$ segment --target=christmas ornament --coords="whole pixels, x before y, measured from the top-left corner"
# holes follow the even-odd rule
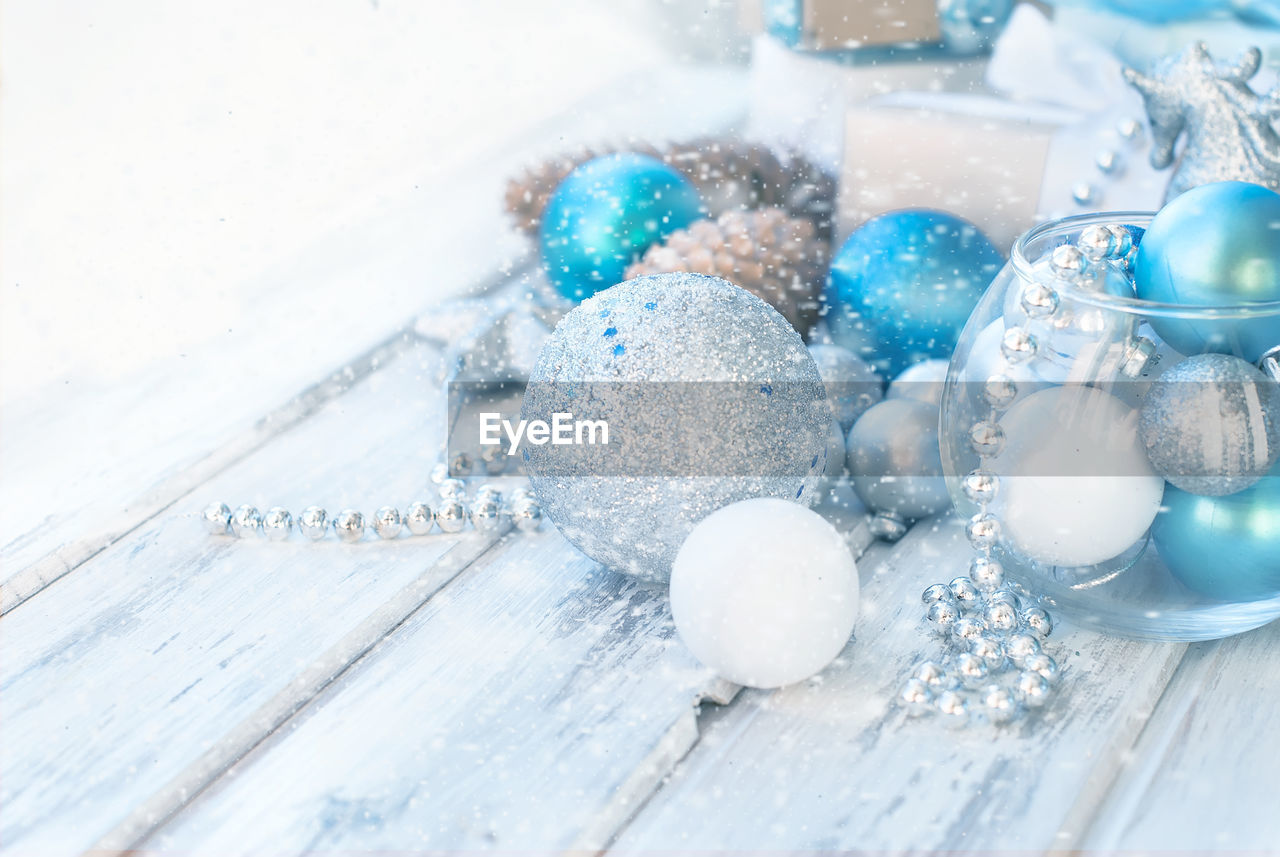
[[[1153,543],[1172,574],[1190,589],[1215,600],[1229,601],[1253,601],[1280,595],[1280,464],[1260,481],[1244,491],[1225,497],[1209,497],[1190,494],[1170,484],[1164,492],[1164,510],[1152,527]]]
[[[1164,481],[1153,471],[1137,432],[1137,412],[1106,392],[1090,387],[1068,386],[1041,390],[1014,404],[1002,418],[998,427],[1003,436],[1003,450],[993,456],[988,468],[999,477],[999,493],[992,507],[1000,521],[1004,541],[1020,554],[1045,564],[1071,567],[1092,565],[1116,557],[1142,539],[1159,509]]]
[[[824,668],[847,645],[854,626],[859,602],[859,584],[855,560],[840,533],[821,516],[796,503],[772,498],[757,498],[734,503],[711,514],[693,528],[675,558],[670,581],[671,611],[680,637],[697,659],[730,681],[751,687],[774,688],[802,680]]]
[[[823,471],[830,416],[819,372],[794,329],[764,301],[723,280],[698,274],[672,273],[637,278],[596,295],[566,315],[543,348],[526,392],[522,417],[547,419],[556,412],[583,413],[583,407],[625,436],[619,445],[600,448],[601,463],[583,467],[583,447],[546,445],[524,447],[526,465],[545,514],[571,543],[598,562],[648,579],[667,580],[675,553],[697,521],[733,501],[767,495],[809,503]]]
[[[643,143],[615,146],[583,147],[530,166],[522,175],[509,181],[506,193],[506,205],[517,227],[531,235],[539,235],[544,209],[556,188],[575,168],[598,157],[625,152],[651,156],[678,170],[695,185],[712,218],[731,211],[773,206],[781,208],[788,216],[810,220],[821,238],[829,241],[836,189],[835,179],[818,166],[794,152],[781,159],[764,146],[730,139],[701,138],[659,146]]]
[[[833,415],[843,430],[847,432],[860,415],[883,398],[883,383],[880,377],[870,365],[845,348],[827,344],[809,345],[809,351],[814,360],[824,384]]]
[[[889,399],[869,408],[853,426],[848,435],[846,464],[856,495],[877,515],[872,529],[879,536],[892,538],[904,532],[906,523],[937,513],[947,507],[950,502],[942,472],[938,435],[939,414],[937,407],[912,399]]]
[[[1234,181],[1209,184],[1188,191],[1167,204],[1153,219],[1138,250],[1133,272],[1139,298],[1155,302],[1205,307],[1280,302],[1280,228],[1280,194],[1257,185]],[[1149,321],[1157,333],[1179,351],[1188,355],[1207,351],[1232,353],[1252,363],[1280,342],[1280,316],[1275,314],[1254,318],[1189,319],[1153,315]]]
[[[628,279],[648,274],[682,271],[718,276],[744,288],[763,299],[780,312],[803,337],[817,318],[818,296],[826,269],[830,245],[816,235],[812,222],[802,218],[790,218],[781,208],[771,207],[748,212],[729,212],[714,220],[701,220],[674,232],[663,242],[652,247],[625,272]]]
[[[647,249],[675,230],[689,225],[700,216],[701,203],[693,186],[683,175],[650,156],[619,154],[597,158],[575,169],[559,186],[547,204],[541,228],[542,261],[548,277],[560,293],[571,300],[581,300],[622,280],[626,268]]]
[[[826,290],[827,320],[834,341],[857,352],[869,335],[875,339],[873,365],[892,376],[922,359],[948,357],[972,309],[1003,262],[999,252],[977,228],[954,215],[928,210],[901,210],[878,216],[855,230],[833,258]]]
[[[1271,122],[1280,114],[1280,88],[1260,97],[1247,83],[1258,73],[1263,55],[1257,47],[1246,50],[1234,64],[1225,67],[1215,64],[1203,42],[1194,43],[1176,55],[1158,62],[1148,75],[1126,67],[1125,79],[1142,93],[1150,120],[1153,142],[1151,165],[1160,170],[1173,164],[1178,136],[1185,130],[1188,139],[1183,147],[1165,199],[1170,201],[1192,188],[1214,182],[1237,181],[1258,184],[1280,192],[1280,138]]]
[[[1168,369],[1149,389],[1141,410],[1140,434],[1154,468],[1177,487],[1189,493],[1208,496],[1223,496],[1243,490],[1261,479],[1280,458],[1280,385],[1268,378],[1256,367],[1230,355],[1207,354],[1191,357]]]
[[[885,397],[889,399],[906,398],[915,399],[939,407],[950,361],[942,359],[932,359],[915,364],[901,372],[890,384]]]

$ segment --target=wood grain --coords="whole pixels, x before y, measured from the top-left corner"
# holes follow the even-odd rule
[[[918,526],[892,551],[876,546],[862,562],[863,604],[853,643],[838,662],[815,680],[771,693],[743,693],[679,767],[673,777],[617,839],[616,853],[673,849],[985,850],[990,849],[1049,850],[1077,840],[1081,823],[1095,810],[1183,650],[1180,646],[1137,643],[1064,628],[1049,647],[1064,669],[1058,698],[1042,715],[1002,731],[991,726],[952,732],[933,719],[909,720],[893,702],[902,681],[928,644],[921,633],[919,593],[925,585],[963,573],[967,552],[960,525],[949,518]]]
[[[0,715],[5,739],[0,747],[0,838],[8,848],[80,851],[123,822],[170,806],[169,786],[189,789],[270,731],[289,708],[301,704],[376,636],[369,616],[389,628],[408,591],[420,599],[449,580],[482,546],[472,537],[440,536],[363,544],[251,541],[205,535],[195,515],[211,499],[299,508],[315,501],[332,509],[405,503],[426,491],[421,474],[427,472],[443,415],[443,399],[427,382],[440,367],[436,351],[416,347],[322,407],[313,417],[247,457],[162,516],[140,527],[0,621]]]

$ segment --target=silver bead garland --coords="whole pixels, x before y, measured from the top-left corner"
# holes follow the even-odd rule
[[[989,469],[990,462],[1004,450],[1004,434],[999,424],[1000,414],[1013,404],[1018,394],[1017,384],[999,369],[983,385],[983,397],[989,410],[972,425],[967,439],[980,464],[960,482],[964,494],[979,510],[966,524],[966,536],[975,553],[967,575],[927,587],[922,594],[926,622],[931,632],[948,646],[941,661],[924,660],[904,683],[898,700],[910,716],[938,715],[951,726],[962,726],[978,720],[998,725],[1010,723],[1047,703],[1058,675],[1058,664],[1041,647],[1053,630],[1052,618],[1044,606],[1022,603],[1027,593],[1005,586],[1004,572],[994,552],[1000,538],[1000,522],[990,509],[1000,490],[999,477]],[[1131,233],[1122,226],[1093,226],[1083,232],[1075,245],[1057,246],[1050,256],[1050,269],[1060,281],[1080,285],[1092,278],[1095,265],[1113,264],[1122,268],[1130,266],[1134,249]],[[1060,297],[1050,283],[1032,282],[1024,285],[1019,304],[1031,319],[1049,319],[1059,312]],[[1008,366],[1034,359],[1039,345],[1026,328],[1012,327],[1005,333],[1000,349]],[[1139,338],[1128,346],[1124,373],[1136,377],[1155,351],[1150,342]]]
[[[428,535],[437,527],[444,534],[460,533],[469,524],[479,532],[496,530],[504,518],[510,518],[517,530],[528,533],[540,528],[542,517],[541,507],[527,485],[515,489],[506,503],[499,488],[482,484],[468,502],[465,481],[443,477],[438,484],[439,501],[435,508],[422,500],[410,504],[402,514],[395,506],[384,506],[368,517],[356,510],[346,509],[331,517],[319,506],[307,506],[295,519],[287,509],[276,506],[262,514],[252,505],[239,506],[234,512],[224,503],[214,503],[202,510],[201,520],[207,531],[215,535],[230,535],[240,538],[266,538],[275,541],[288,540],[295,530],[311,541],[321,540],[332,534],[344,542],[360,542],[371,532],[382,540],[396,540],[407,534],[411,537]]]

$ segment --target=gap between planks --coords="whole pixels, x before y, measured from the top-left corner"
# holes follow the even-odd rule
[[[10,612],[133,531],[149,522],[213,477],[227,470],[279,436],[317,414],[325,404],[341,396],[358,383],[424,339],[414,331],[416,317],[411,321],[322,380],[308,387],[284,404],[262,417],[251,427],[195,463],[170,476],[132,502],[97,532],[64,545],[17,573],[0,587],[0,615]],[[519,277],[527,268],[495,272],[462,297],[480,297]]]

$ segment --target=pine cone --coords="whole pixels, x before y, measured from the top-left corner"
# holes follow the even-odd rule
[[[686,175],[696,186],[712,217],[731,211],[776,206],[812,221],[819,235],[830,241],[836,182],[829,174],[801,157],[793,156],[785,164],[764,146],[714,138],[700,138],[684,143],[670,144],[660,149],[647,144],[585,148],[538,163],[507,183],[506,206],[521,230],[536,236],[543,211],[556,187],[573,169],[591,159],[623,150],[657,157]]]
[[[730,211],[713,220],[701,220],[671,234],[665,242],[649,249],[640,260],[629,267],[626,273],[628,279],[641,275],[677,271],[687,271],[712,275],[726,279],[759,296],[780,312],[802,335],[806,335],[817,317],[819,299],[828,260],[829,243],[819,236],[813,223],[805,218],[791,217],[780,207],[767,207],[750,212]]]

